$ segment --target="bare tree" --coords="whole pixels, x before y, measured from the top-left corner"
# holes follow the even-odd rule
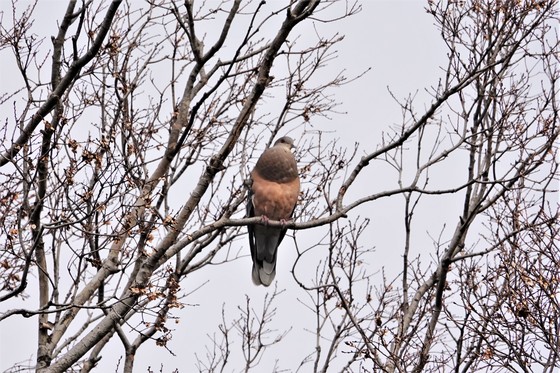
[[[553,371],[558,368],[559,335],[558,250],[558,178],[555,142],[558,137],[558,39],[553,29],[558,26],[557,2],[430,2],[427,11],[433,16],[448,49],[448,63],[443,78],[430,90],[434,100],[425,112],[418,112],[411,97],[400,102],[404,118],[402,127],[386,135],[377,149],[360,160],[338,190],[330,217],[346,214],[356,206],[396,195],[402,196],[403,213],[402,271],[395,279],[387,279],[364,266],[371,248],[360,244],[359,235],[370,221],[358,219],[342,227],[340,221],[332,222],[324,243],[331,250],[314,285],[305,286],[318,294],[314,301],[319,322],[318,334],[332,341],[324,358],[317,352],[315,370],[326,371],[335,352],[344,341],[353,353],[346,367],[351,370],[419,372],[424,371],[476,371],[489,368],[504,368],[511,371]],[[433,251],[416,257],[409,256],[422,227],[422,206],[447,203],[446,194],[462,198],[455,221],[428,230],[433,240]],[[395,189],[377,192],[354,201],[344,202],[345,193],[364,170],[379,164],[388,163],[394,170]],[[459,165],[463,172],[459,179],[442,178],[442,165],[449,162]]]
[[[116,368],[131,373],[140,346],[167,348],[174,331],[170,325],[190,298],[180,290],[187,277],[245,256],[246,224],[263,224],[260,218],[244,218],[247,173],[265,145],[269,146],[279,133],[298,132],[298,158],[303,189],[293,222],[267,222],[291,228],[298,256],[292,268],[294,282],[308,297],[300,302],[314,317],[315,342],[296,368],[302,371],[451,371],[462,372],[501,368],[512,371],[552,371],[560,366],[560,269],[556,147],[558,136],[558,10],[556,1],[486,1],[428,2],[427,8],[448,50],[440,81],[428,89],[432,102],[418,104],[414,97],[395,99],[402,110],[402,125],[386,133],[359,158],[358,146],[349,150],[312,129],[312,119],[336,113],[332,89],[352,81],[341,72],[331,77],[323,71],[334,58],[341,35],[302,34],[301,26],[337,21],[360,11],[359,4],[346,1],[224,2],[70,2],[49,45],[32,32],[36,7],[12,2],[12,14],[2,13],[0,52],[13,58],[22,83],[16,90],[3,89],[0,104],[11,115],[3,120],[0,168],[5,188],[0,197],[2,228],[0,322],[31,320],[37,324],[38,342],[34,370],[41,372],[92,371],[113,340],[119,341],[124,359]],[[286,333],[270,327],[276,315],[275,301],[283,291],[274,287],[261,306],[248,296],[233,318],[224,309],[204,353],[197,354],[199,372],[263,369],[262,359],[269,347],[281,343]],[[389,198],[401,209],[403,219],[394,243],[403,262],[396,277],[375,263],[375,247],[362,239],[373,218],[356,214],[361,207],[375,208]],[[452,200],[458,202],[454,220],[427,229],[433,246],[414,257],[427,213]],[[392,187],[380,189],[373,184],[369,194],[348,193],[367,177],[366,172],[380,172]],[[39,288],[35,304],[19,308],[18,299],[33,295],[26,287],[33,280]],[[312,231],[313,246],[301,247],[301,238]],[[451,167],[459,177],[445,177]]]

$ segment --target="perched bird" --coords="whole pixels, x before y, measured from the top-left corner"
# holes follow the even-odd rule
[[[265,150],[258,160],[251,174],[251,184],[247,207],[247,217],[262,216],[263,223],[269,220],[280,221],[284,222],[290,219],[296,205],[300,189],[300,180],[298,174],[297,164],[294,156],[291,151],[293,140],[289,137],[282,137],[275,142],[274,146]],[[253,262],[252,275],[253,282],[257,285],[269,286],[275,277],[276,269],[277,249],[287,231],[285,227],[272,227],[256,224],[248,226],[250,248]]]

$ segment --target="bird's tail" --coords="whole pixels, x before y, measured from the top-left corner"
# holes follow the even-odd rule
[[[259,227],[255,227],[255,238],[256,254],[253,263],[252,276],[253,282],[257,285],[269,286],[275,278],[276,270],[277,249],[283,235],[283,231],[277,228],[257,226]]]
[[[260,285],[269,286],[275,278],[276,271],[275,267],[277,263],[271,263],[264,261],[254,261],[252,269],[252,280],[255,285]]]

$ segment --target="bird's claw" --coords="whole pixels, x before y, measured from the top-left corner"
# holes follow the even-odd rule
[[[291,219],[280,219],[280,222],[282,226],[283,227],[288,224],[293,220]]]
[[[264,225],[268,225],[270,220],[267,215],[262,215],[261,217],[261,221]],[[293,219],[280,219],[279,221],[282,226],[283,227],[293,221],[291,220]]]

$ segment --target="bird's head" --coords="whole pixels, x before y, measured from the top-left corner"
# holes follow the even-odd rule
[[[284,136],[280,138],[274,143],[274,146],[280,145],[281,146],[285,146],[289,148],[290,149],[295,147],[294,145],[294,141],[291,137],[285,136]]]

